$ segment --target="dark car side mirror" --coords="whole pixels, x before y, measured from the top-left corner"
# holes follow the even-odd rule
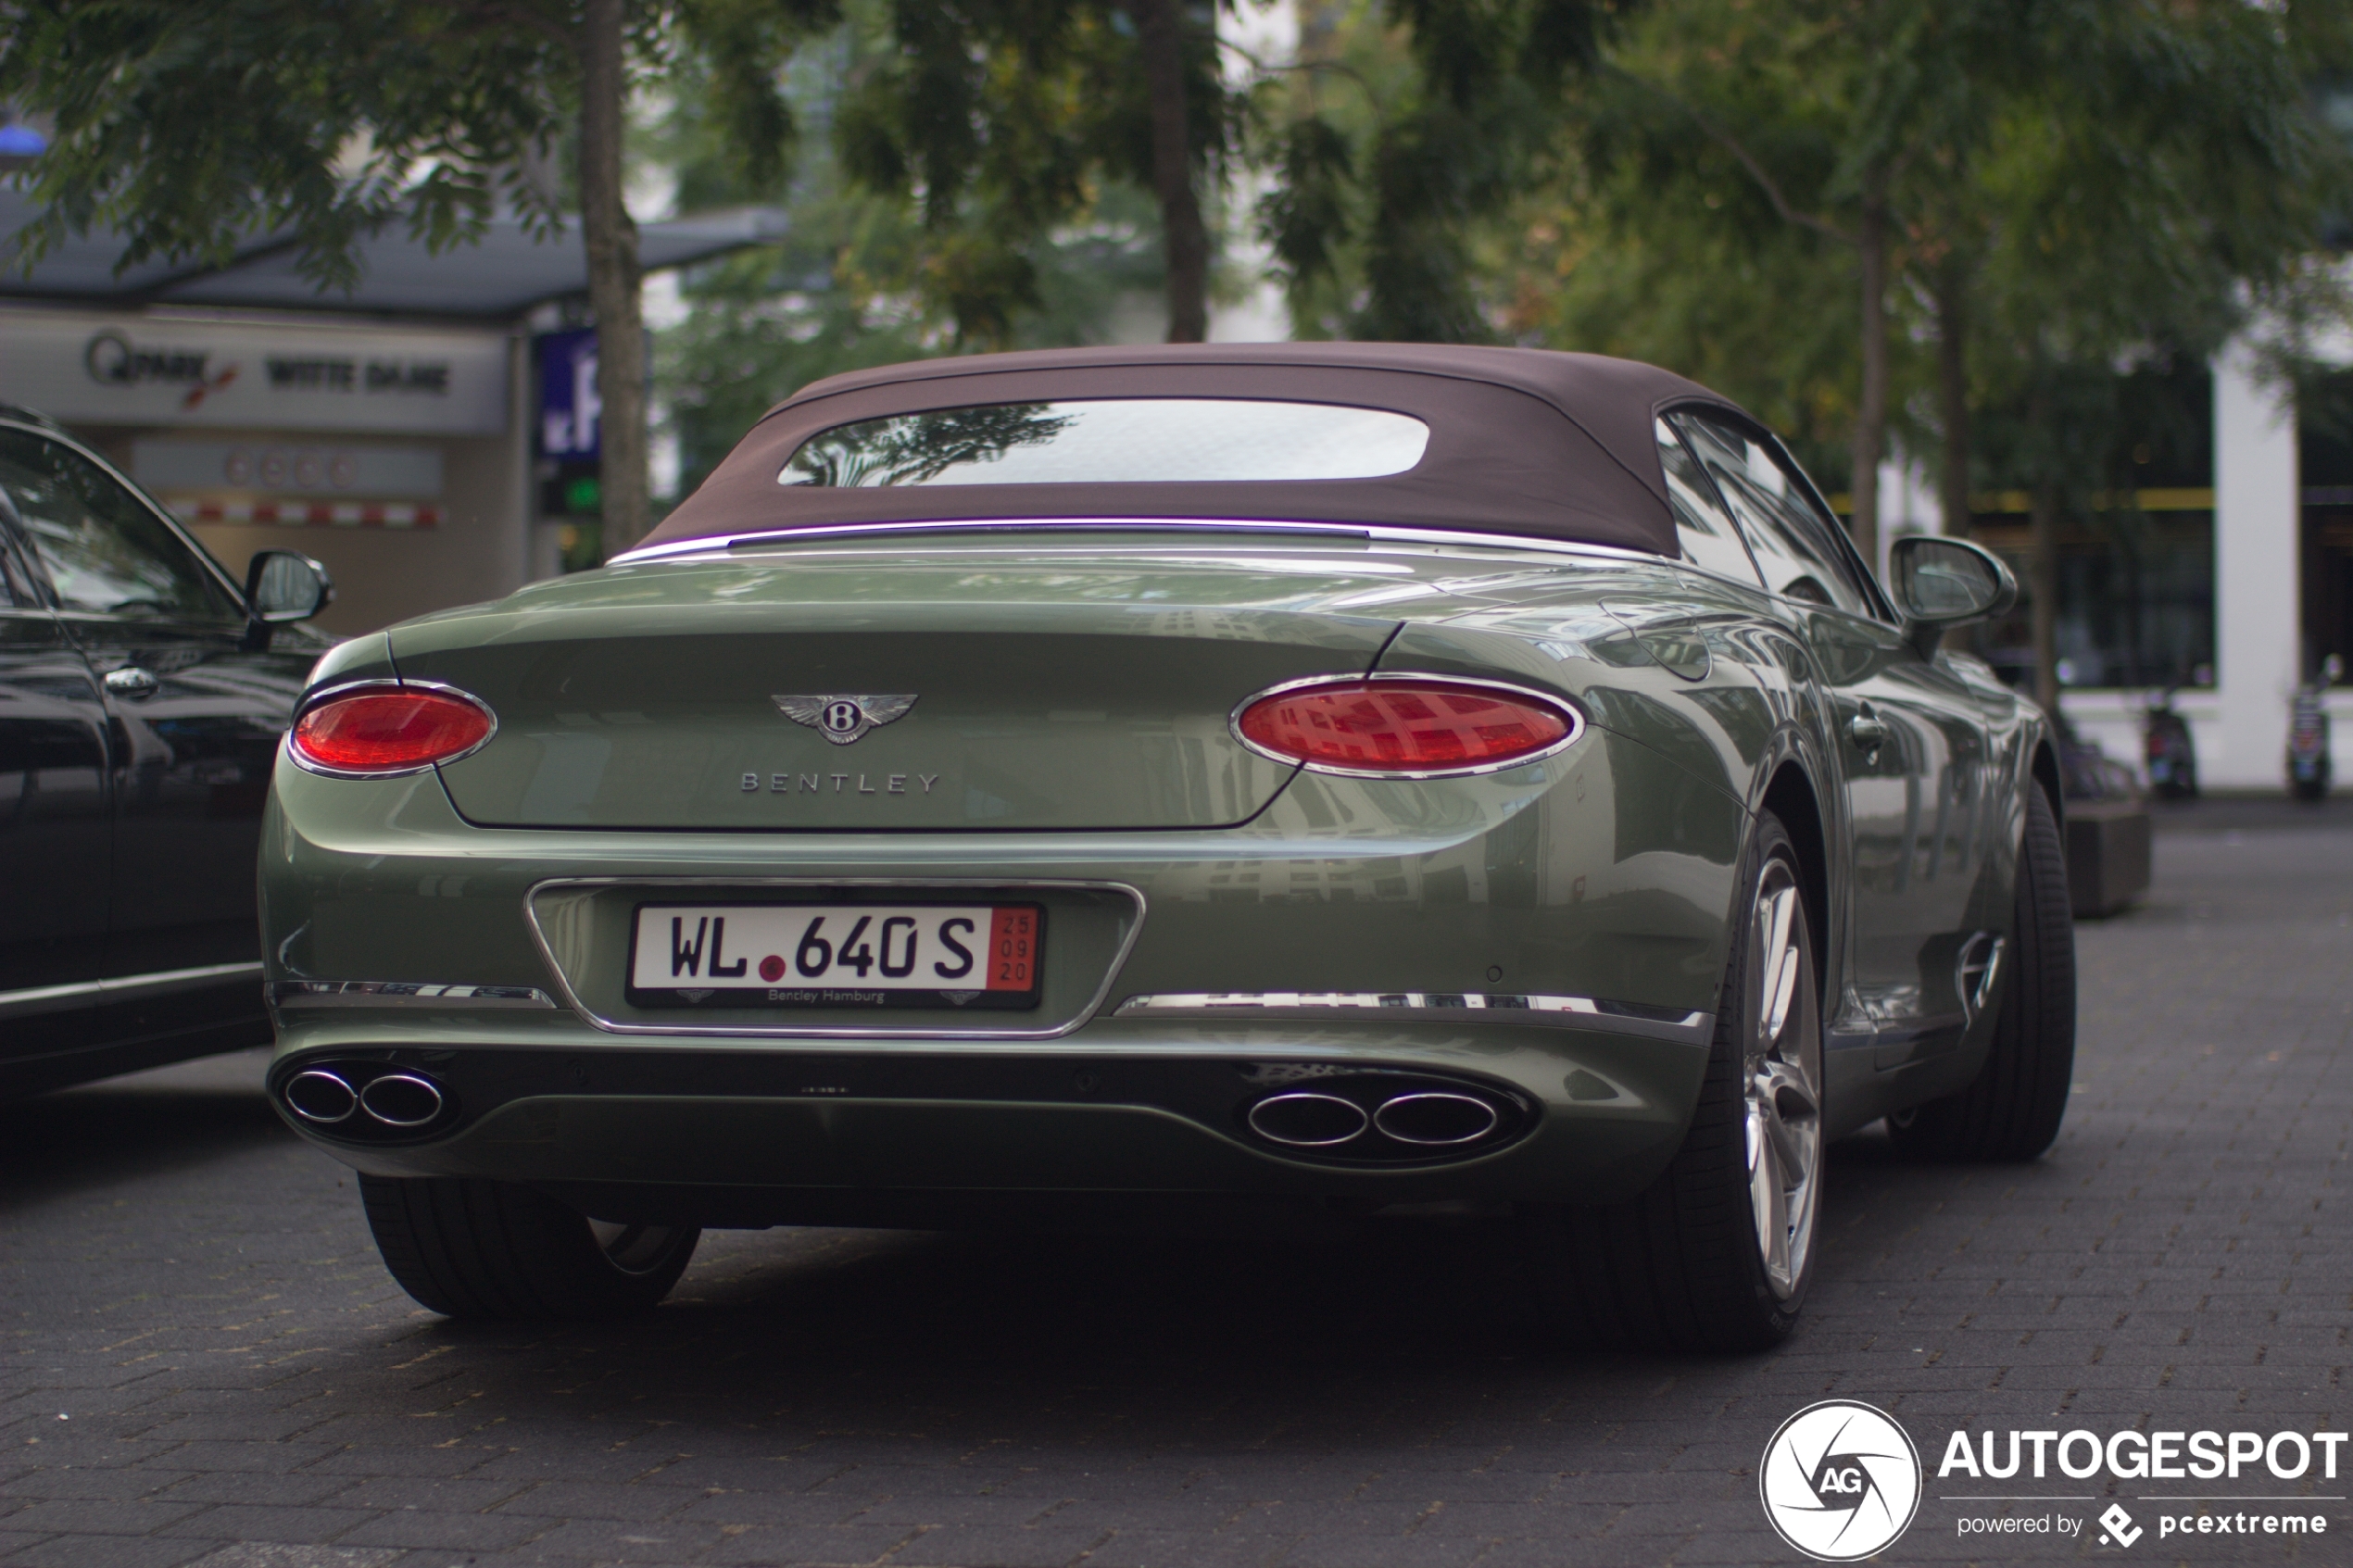
[[[297,552],[273,549],[257,552],[249,562],[246,578],[246,600],[253,625],[248,640],[266,647],[271,627],[308,620],[333,603],[334,590],[331,576],[321,562]]]
[[[1996,556],[1968,541],[1931,535],[1910,535],[1895,540],[1891,548],[1891,569],[1897,605],[1906,620],[1906,629],[1924,659],[1931,655],[1943,633],[1949,628],[1998,616],[2016,604],[2019,591],[2015,577]]]

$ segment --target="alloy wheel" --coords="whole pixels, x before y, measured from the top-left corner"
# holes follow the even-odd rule
[[[1745,1156],[1755,1236],[1766,1278],[1777,1298],[1786,1300],[1795,1292],[1811,1249],[1811,1235],[1818,1209],[1822,1141],[1820,1113],[1821,1047],[1815,981],[1805,949],[1800,892],[1789,863],[1777,857],[1768,861],[1758,884],[1746,935],[1755,961],[1748,966],[1749,1023],[1743,1074]]]

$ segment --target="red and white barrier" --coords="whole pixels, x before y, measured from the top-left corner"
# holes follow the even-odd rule
[[[182,500],[170,503],[172,511],[184,521],[205,523],[247,523],[316,526],[408,528],[435,528],[443,518],[437,506],[403,503],[300,502]]]

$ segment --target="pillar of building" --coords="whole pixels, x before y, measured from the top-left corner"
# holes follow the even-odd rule
[[[2250,344],[2232,343],[2214,365],[2215,550],[2217,717],[2196,735],[2202,783],[2221,788],[2283,788],[2289,698],[2297,680],[2300,618],[2298,571],[2300,501],[2297,445],[2292,392],[2262,378]]]

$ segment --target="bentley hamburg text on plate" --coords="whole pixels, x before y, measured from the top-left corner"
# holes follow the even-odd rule
[[[636,909],[627,997],[638,1006],[1028,1008],[1037,1006],[1041,968],[1043,909],[1037,905],[645,905]]]

